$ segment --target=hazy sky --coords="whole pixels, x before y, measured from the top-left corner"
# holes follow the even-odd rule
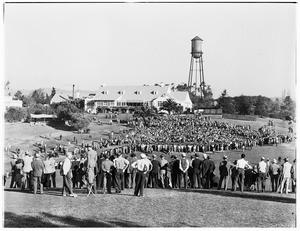
[[[11,89],[34,89],[42,87],[53,87],[71,90],[72,84],[84,90],[96,90],[101,84],[112,85],[132,85],[153,84],[161,82],[178,84],[188,80],[191,44],[191,39],[197,35],[203,39],[203,53],[205,82],[211,86],[215,98],[226,88],[230,96],[243,94],[250,95],[281,96],[283,89],[289,90],[292,97],[295,98],[295,87],[296,17],[295,4],[263,3],[248,4],[244,3],[193,4],[185,3],[147,3],[55,4],[6,4],[4,21],[5,31],[5,79],[11,81]]]

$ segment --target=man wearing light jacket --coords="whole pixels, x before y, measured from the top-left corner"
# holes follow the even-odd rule
[[[72,153],[68,152],[67,155],[67,156],[64,161],[62,166],[63,184],[63,190],[62,192],[63,196],[66,196],[66,190],[68,190],[70,198],[71,197],[77,197],[77,195],[73,193],[72,186],[72,174],[71,163]]]

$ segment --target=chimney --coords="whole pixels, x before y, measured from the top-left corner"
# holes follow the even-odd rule
[[[72,97],[74,101],[75,93],[75,85],[73,84]]]

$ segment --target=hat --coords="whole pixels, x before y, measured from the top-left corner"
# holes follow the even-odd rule
[[[204,160],[205,159],[207,158],[207,154],[204,153],[203,156]]]
[[[152,155],[154,159],[155,158],[158,157],[154,154]]]
[[[181,154],[182,157],[186,157],[186,154],[184,153]]]
[[[25,151],[25,155],[29,155],[29,151]]]
[[[229,158],[225,155],[223,157],[224,160]]]
[[[261,156],[261,160],[264,160],[266,158],[262,157]]]
[[[143,159],[147,158],[145,157],[147,156],[143,153],[141,153],[140,157]]]
[[[16,154],[13,154],[12,158],[15,159],[17,159],[18,158]]]
[[[39,153],[35,153],[35,158],[39,158],[40,156],[40,154]]]
[[[276,164],[277,162],[276,158],[275,160],[274,158],[272,162]]]
[[[286,161],[287,163],[289,160],[287,157],[283,159]]]

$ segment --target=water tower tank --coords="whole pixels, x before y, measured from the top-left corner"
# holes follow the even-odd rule
[[[192,49],[191,53],[193,57],[197,59],[200,58],[200,57],[202,53],[202,42],[203,40],[197,36],[191,40],[192,42]]]

